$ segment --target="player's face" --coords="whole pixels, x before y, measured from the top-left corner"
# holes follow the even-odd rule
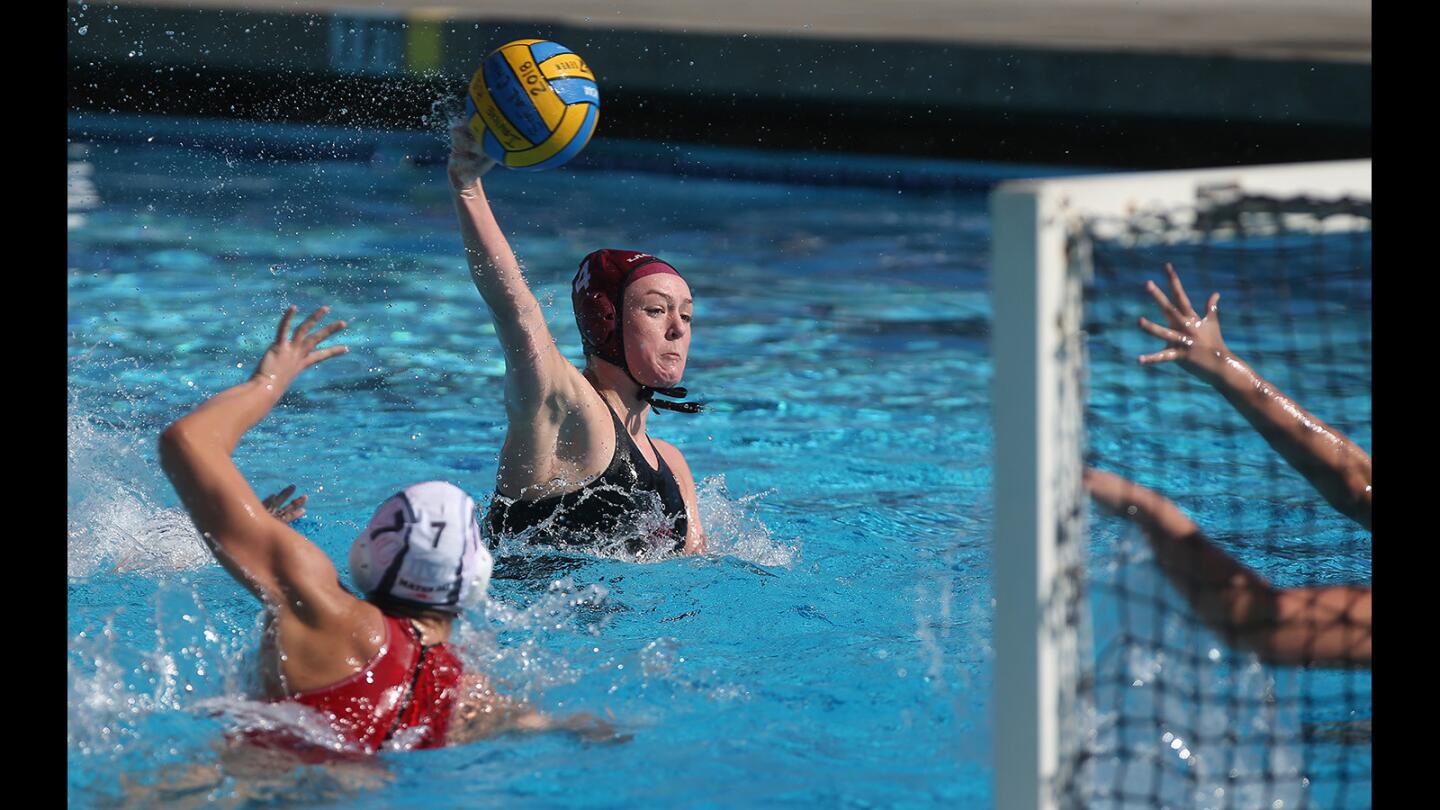
[[[692,296],[688,285],[681,277],[668,273],[661,273],[646,276],[632,284],[625,290],[623,323],[626,361],[634,378],[643,385],[654,387],[670,387],[678,384],[683,377],[691,338]]]

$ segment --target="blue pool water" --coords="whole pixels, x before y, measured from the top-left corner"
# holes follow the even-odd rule
[[[582,555],[555,578],[499,579],[458,637],[463,656],[548,711],[611,713],[632,741],[590,746],[562,736],[498,739],[453,749],[380,755],[381,784],[357,791],[316,772],[272,789],[300,803],[354,807],[702,806],[985,807],[992,803],[991,715],[989,224],[985,194],[775,184],[613,171],[493,173],[486,187],[566,356],[581,359],[567,292],[577,259],[596,246],[655,251],[682,267],[696,294],[695,338],[685,384],[712,405],[704,416],[657,413],[650,430],[682,449],[696,475],[711,555],[647,564]],[[68,775],[72,802],[92,805],[121,792],[121,777],[141,781],[214,759],[225,728],[274,720],[246,696],[252,689],[257,603],[211,561],[154,460],[158,430],[207,396],[247,377],[286,305],[330,304],[348,322],[349,354],[311,370],[239,447],[236,460],[262,494],[292,483],[312,497],[298,528],[339,561],[375,505],[407,482],[444,477],[488,498],[503,430],[502,361],[488,317],[465,269],[443,169],[383,151],[368,159],[270,159],[250,148],[197,148],[133,137],[120,142],[72,138],[69,255]],[[1369,544],[1335,546],[1323,563],[1369,579]],[[1368,360],[1348,396],[1366,401],[1352,434],[1368,448]],[[1128,404],[1097,373],[1090,382],[1102,413],[1127,413]],[[1233,502],[1187,500],[1203,519],[1219,518]],[[259,789],[232,781],[213,787],[216,801]],[[1280,580],[1309,575],[1299,563],[1266,573]],[[253,148],[253,133],[240,123],[227,138]]]

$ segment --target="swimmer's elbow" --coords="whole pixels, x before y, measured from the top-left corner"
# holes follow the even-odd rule
[[[163,468],[169,473],[184,459],[193,444],[190,430],[183,418],[171,424],[160,434],[158,442],[159,457]]]
[[[1371,528],[1372,500],[1372,487],[1371,470],[1367,462],[1362,470],[1355,470],[1347,479],[1348,495],[1348,502],[1341,511],[1362,524],[1367,531]]]
[[[1258,633],[1230,639],[1229,644],[1233,650],[1241,655],[1252,655],[1261,663],[1273,666],[1291,666],[1300,663],[1295,652],[1284,637],[1274,631],[1262,634]]]
[[[1212,626],[1230,646],[1240,651],[1257,654],[1263,659],[1273,652],[1277,622],[1279,591],[1252,572],[1246,571],[1232,576],[1218,594],[1219,598],[1212,615]]]
[[[158,445],[158,454],[162,469],[174,481],[178,482],[177,476],[189,476],[196,467],[203,462],[205,442],[201,439],[202,434],[197,430],[197,426],[189,422],[187,417],[179,420],[167,427],[160,435]]]

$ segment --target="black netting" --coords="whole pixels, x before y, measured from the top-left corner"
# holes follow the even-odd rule
[[[1172,362],[1141,366],[1136,357],[1164,349],[1167,343],[1136,326],[1141,315],[1168,328],[1167,318],[1142,285],[1151,279],[1174,301],[1163,265],[1173,263],[1193,307],[1202,314],[1211,292],[1220,292],[1219,317],[1227,347],[1273,387],[1367,452],[1371,445],[1371,257],[1368,201],[1326,202],[1248,198],[1189,217],[1185,211],[1124,222],[1091,222],[1079,236],[1093,274],[1084,296],[1087,342],[1086,463],[1134,482],[1169,500],[1199,528],[1200,536],[1137,529],[1149,506],[1129,519],[1093,511],[1087,573],[1094,670],[1084,675],[1093,709],[1074,719],[1084,741],[1061,772],[1084,774],[1070,783],[1067,803],[1093,807],[1354,808],[1371,806],[1371,679],[1368,658],[1368,619],[1357,621],[1358,600],[1367,600],[1371,573],[1371,532],[1333,507],[1216,388]],[[1263,577],[1268,587],[1228,574],[1216,551]],[[1337,623],[1350,632],[1340,661],[1325,645]],[[1314,587],[1357,586],[1321,595]],[[1174,562],[1163,571],[1156,554]]]

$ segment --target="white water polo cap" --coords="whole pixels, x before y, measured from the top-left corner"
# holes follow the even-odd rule
[[[382,503],[350,548],[351,579],[367,598],[395,601],[415,607],[458,613],[477,602],[487,592],[494,560],[482,541],[475,515],[475,502],[462,490],[449,482],[431,481],[410,486]]]

